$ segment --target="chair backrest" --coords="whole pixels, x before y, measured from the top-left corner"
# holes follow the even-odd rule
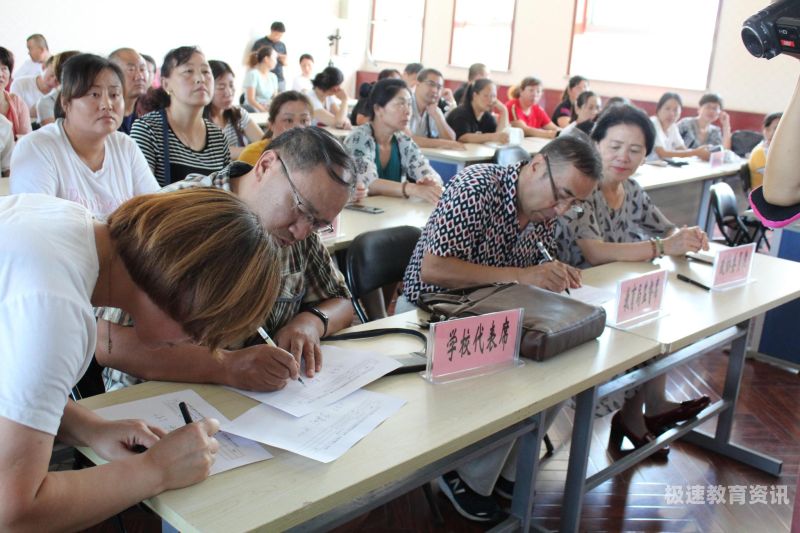
[[[731,140],[731,150],[739,156],[742,157],[746,157],[758,143],[764,139],[761,133],[751,130],[737,130],[732,133]]]
[[[356,311],[362,321],[367,321],[366,313],[358,301],[361,297],[386,285],[402,281],[407,266],[421,233],[420,228],[409,226],[399,226],[360,234],[353,241],[347,251],[346,268],[346,278]]]
[[[738,207],[734,191],[727,183],[723,182],[714,183],[710,188],[710,199],[712,211],[718,228],[729,246],[733,246],[752,242],[751,236],[742,222],[738,212]]]
[[[493,158],[493,162],[500,165],[508,165],[523,161],[528,161],[531,157],[528,151],[519,146],[508,146],[499,148],[496,151]]]

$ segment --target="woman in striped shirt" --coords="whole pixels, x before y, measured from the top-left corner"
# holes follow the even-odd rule
[[[203,118],[204,107],[211,102],[214,84],[212,73],[203,53],[196,47],[185,46],[171,50],[165,57],[161,70],[161,88],[155,91],[160,108],[137,119],[131,128],[131,137],[137,142],[157,180],[163,186],[183,179],[190,173],[208,174],[222,169],[230,163],[230,152],[222,130],[211,121]]]

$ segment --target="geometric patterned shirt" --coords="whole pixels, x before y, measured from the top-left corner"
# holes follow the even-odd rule
[[[308,238],[280,248],[281,278],[278,297],[264,326],[273,338],[277,331],[298,314],[302,307],[312,306],[322,301],[335,298],[349,299],[350,295],[343,276],[336,266],[317,233],[312,233]],[[230,191],[230,179],[248,171],[250,166],[239,162],[228,166],[220,171],[207,176],[192,174],[185,179],[163,188],[160,192],[167,192],[188,188],[211,186]],[[106,390],[112,390],[140,382],[140,380],[116,370],[106,368],[104,372]],[[96,310],[96,316],[120,325],[133,325],[130,316],[119,309],[100,308]]]
[[[524,228],[520,229],[517,208],[517,186],[519,175],[526,162],[506,166],[487,164],[478,164],[467,167],[451,180],[425,226],[411,258],[404,277],[404,296],[413,304],[417,303],[421,294],[438,291],[442,288],[421,281],[420,274],[423,254],[427,252],[442,257],[453,257],[474,264],[496,267],[514,267],[523,268],[538,265],[544,261],[535,244],[540,240],[550,252],[554,253],[554,219],[539,223],[531,222]]]

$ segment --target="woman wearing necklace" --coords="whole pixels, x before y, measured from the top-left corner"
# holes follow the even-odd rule
[[[78,54],[63,63],[61,90],[55,111],[58,120],[21,138],[12,154],[10,190],[12,194],[23,193],[41,193],[66,199],[84,205],[95,217],[104,218],[125,201],[137,195],[157,191],[159,186],[136,143],[125,134],[117,131],[124,112],[124,75],[116,64],[104,58],[91,54]]]
[[[345,147],[354,159],[358,184],[367,188],[369,194],[409,198],[414,196],[436,205],[442,192],[441,178],[432,168],[414,141],[404,133],[410,120],[413,98],[404,81],[397,79],[385,79],[377,82],[370,92],[365,111],[370,119],[369,123],[355,127],[344,141]]]
[[[598,187],[583,204],[581,213],[569,212],[558,219],[556,234],[560,260],[581,268],[617,261],[649,261],[665,255],[683,256],[688,251],[708,250],[707,236],[699,227],[678,228],[664,216],[642,188],[630,178],[653,147],[655,135],[653,125],[644,112],[630,105],[618,103],[601,114],[591,133],[591,139],[595,142],[603,164],[603,176]],[[623,435],[637,448],[644,445],[676,423],[694,417],[711,402],[706,396],[680,403],[670,402],[665,395],[665,374],[635,389],[629,389],[623,394],[609,396],[598,403],[598,414],[603,415],[618,409],[612,420],[609,451],[620,452]],[[657,455],[662,458],[666,457],[669,448],[662,448]]]
[[[183,46],[167,52],[161,70],[161,87],[154,92],[160,108],[137,119],[132,126],[131,135],[141,150],[160,185],[164,186],[183,179],[190,173],[210,174],[227,166],[230,161],[230,152],[222,130],[211,121],[203,118],[203,110],[211,101],[214,87],[211,69],[202,52],[196,47]]]

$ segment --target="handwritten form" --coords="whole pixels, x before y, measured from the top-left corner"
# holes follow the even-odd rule
[[[305,385],[295,381],[289,381],[283,390],[272,392],[256,392],[230,388],[236,392],[286,412],[296,417],[301,417],[317,411],[345,397],[402,365],[396,359],[378,355],[366,351],[345,349],[324,344],[321,348],[323,355],[323,370],[310,379],[303,374]]]
[[[178,405],[182,401],[186,402],[193,420],[197,421],[207,418],[217,418],[222,426],[231,422],[193,390],[184,390],[176,392],[116,405],[95,410],[98,415],[108,420],[120,420],[134,418],[143,419],[150,425],[159,427],[169,432],[185,425]],[[209,475],[212,475],[260,461],[272,458],[272,455],[256,442],[236,435],[220,431],[214,436],[221,445]]]
[[[233,421],[222,425],[224,431],[299,454],[324,463],[331,462],[339,457],[380,424],[396,412],[405,404],[405,400],[366,390],[359,390],[338,401],[302,418],[297,418],[268,405],[262,404],[251,409]]]

